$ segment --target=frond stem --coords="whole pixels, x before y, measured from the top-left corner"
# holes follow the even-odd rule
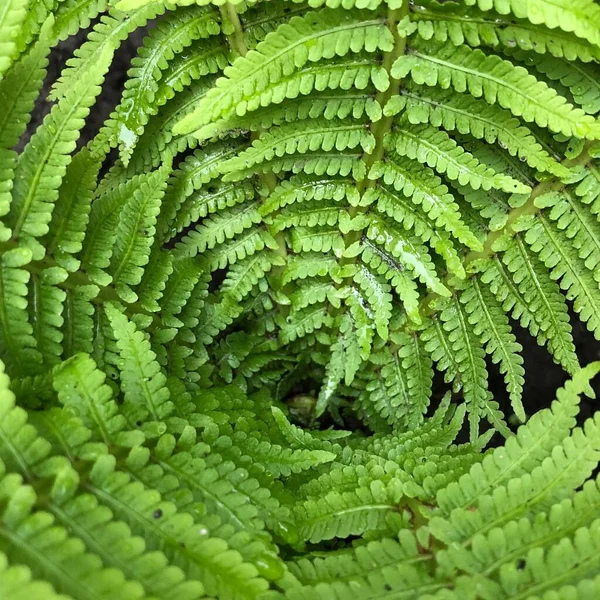
[[[397,59],[406,52],[406,38],[401,36],[398,31],[398,24],[409,12],[409,0],[404,0],[401,8],[390,10],[387,19],[387,24],[394,37],[394,46],[392,51],[384,54],[382,64],[390,79],[390,84],[387,90],[378,93],[375,99],[382,108],[386,105],[390,98],[399,93],[401,80],[391,78],[391,67]],[[366,177],[356,185],[361,197],[367,189],[375,185],[375,181],[368,178],[368,174],[374,164],[383,158],[384,152],[384,141],[386,136],[392,128],[394,117],[383,117],[371,126],[371,131],[375,139],[375,149],[370,153],[365,153],[362,159],[366,166]],[[360,239],[362,231],[353,231],[344,236],[345,245],[348,247]],[[353,206],[348,210],[351,217],[367,211],[369,207]],[[344,259],[340,262],[344,264]]]
[[[532,191],[526,202],[522,205],[510,211],[506,222],[503,228],[489,233],[486,238],[483,249],[478,252],[470,252],[465,258],[464,264],[465,268],[470,264],[476,260],[488,258],[494,254],[493,248],[496,241],[503,236],[511,232],[513,226],[518,219],[526,215],[534,214],[538,210],[535,204],[536,199],[550,192],[559,191],[564,188],[566,184],[562,181],[556,178],[552,178],[538,184]],[[591,142],[586,145],[581,153],[577,158],[564,160],[561,164],[569,169],[586,166],[592,158],[589,153],[592,144]]]
[[[230,46],[239,56],[246,56],[248,49],[244,39],[243,26],[235,6],[231,2],[227,2],[219,8],[224,20],[230,23],[233,28],[233,32],[226,36]],[[259,179],[263,183],[267,190],[266,197],[277,187],[278,183],[277,176],[273,173],[264,173],[259,175]],[[287,255],[287,245],[284,233],[280,233],[275,236],[278,246],[276,253],[284,259]],[[250,140],[253,141],[259,137],[262,130],[258,129],[252,133]]]

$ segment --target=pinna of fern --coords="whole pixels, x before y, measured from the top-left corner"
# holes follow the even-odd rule
[[[318,392],[313,419],[328,411],[337,419],[352,410],[375,432],[408,429],[422,424],[430,403],[433,374],[439,370],[468,409],[472,440],[477,440],[481,418],[508,435],[504,417],[488,388],[490,362],[503,375],[514,414],[523,421],[523,361],[511,319],[524,326],[569,374],[578,369],[568,305],[598,339],[600,333],[599,121],[600,11],[596,2],[421,2],[384,1],[236,2],[64,1],[54,4],[11,0],[0,14],[0,27],[13,42],[1,46],[0,211],[2,215],[0,348],[10,376],[43,375],[62,361],[84,351],[115,379],[115,342],[104,305],[115,301],[146,337],[165,375],[182,381],[188,391],[235,381],[250,391],[266,386],[285,399],[308,372]],[[119,44],[142,25],[149,29],[132,63],[120,104],[94,137],[82,147],[76,143]],[[19,155],[16,151],[44,79],[50,47],[93,22],[90,32],[51,89],[52,110]]]

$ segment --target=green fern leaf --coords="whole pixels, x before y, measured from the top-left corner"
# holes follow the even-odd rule
[[[471,442],[475,442],[479,435],[479,422],[483,416],[504,435],[508,436],[508,429],[495,402],[491,401],[491,395],[488,389],[488,376],[484,360],[485,354],[479,343],[466,314],[457,298],[447,299],[439,308],[441,324],[436,327],[430,327],[425,336],[426,343],[425,348],[443,371],[449,368],[448,374],[455,382],[457,390],[461,390],[464,396],[469,414]]]
[[[146,408],[155,421],[162,420],[171,413],[172,405],[169,401],[169,391],[165,386],[166,378],[162,373],[148,342],[140,331],[136,329],[135,324],[130,321],[113,305],[107,304],[105,308],[115,336],[121,359],[121,384],[124,391],[125,401],[134,404],[140,404]]]
[[[434,46],[428,53],[419,46],[415,48],[413,53],[400,57],[394,65],[392,76],[402,78],[410,74],[416,83],[431,86],[439,85],[443,89],[451,88],[460,93],[467,92],[476,97],[482,97],[490,104],[497,104],[529,122],[569,136],[585,137],[589,136],[594,138],[600,135],[598,123],[584,113],[581,109],[575,108],[543,82],[538,80],[521,67],[517,67],[497,56],[488,56],[479,50],[472,50],[463,46],[458,48],[452,45]]]
[[[27,284],[30,279],[30,272],[22,268],[31,262],[32,257],[30,251],[24,248],[16,248],[2,254],[0,278],[0,333],[2,337],[2,354],[1,358],[7,365],[10,370],[20,374],[38,371],[41,358],[29,319],[27,308]]]
[[[167,178],[171,168],[171,160],[167,157],[165,164],[142,181],[139,187],[119,212],[115,238],[115,243],[108,271],[118,294],[124,301],[129,302],[137,300],[137,294],[130,288],[138,285],[141,281],[143,274],[143,268],[149,261],[149,257],[155,233],[156,220],[160,210],[160,204],[165,191]]]
[[[253,147],[226,163],[222,168],[223,172],[234,174],[224,178],[234,180],[246,175],[250,169],[274,158],[296,153],[303,154],[318,151],[329,152],[334,150],[340,152],[359,147],[366,152],[370,152],[374,148],[375,140],[364,124],[349,122],[323,122],[310,120],[306,124],[285,126],[278,128],[277,133],[265,135],[254,142]]]
[[[509,438],[503,448],[495,450],[479,464],[474,466],[469,474],[458,483],[453,483],[438,494],[439,506],[445,514],[449,514],[455,508],[472,506],[478,498],[513,478],[529,472],[539,465],[558,443],[564,439],[575,424],[575,418],[579,409],[579,395],[584,392],[590,394],[589,380],[598,372],[599,365],[591,365],[581,371],[557,393],[557,399],[550,408],[536,413],[527,424],[521,427],[515,437]]]
[[[402,522],[401,517],[397,512],[397,505],[402,495],[402,489],[397,485],[388,486],[378,481],[373,481],[370,485],[362,486],[351,492],[330,491],[320,497],[310,498],[298,505],[295,516],[301,535],[313,543],[338,537],[344,538],[350,535],[358,535],[368,531],[377,531],[381,534],[387,533],[393,522],[397,528]]]
[[[553,278],[562,279],[561,287],[566,290],[569,299],[575,299],[575,311],[581,314],[581,318],[596,335],[600,335],[600,319],[594,308],[597,304],[596,296],[598,291],[598,265],[600,261],[600,230],[597,220],[588,218],[582,211],[574,197],[549,195],[536,199],[536,206],[553,209],[548,216],[540,215],[537,221],[526,234],[525,238],[535,252],[539,252],[540,258],[551,271]],[[568,242],[568,238],[574,238],[572,242],[573,250]],[[552,221],[557,221],[556,227]]]
[[[517,18],[529,20],[534,25],[543,23],[550,29],[561,29],[567,32],[572,32],[577,36],[588,41],[596,46],[600,45],[600,35],[597,30],[600,22],[600,12],[595,4],[589,0],[578,0],[572,3],[568,3],[563,0],[555,2],[537,2],[530,0],[520,5],[514,0],[467,0],[466,5],[477,5],[481,10],[488,11],[496,8],[500,14],[513,13]]]
[[[67,168],[66,173],[59,192],[48,233],[46,243],[56,260],[57,264],[71,272],[75,272],[79,267],[80,263],[74,256],[81,251],[86,229],[89,219],[92,197],[100,167],[98,157],[93,155],[85,148],[76,154]]]
[[[173,14],[158,22],[157,26],[146,40],[146,44],[138,53],[129,72],[129,80],[121,102],[112,118],[114,119],[123,162],[127,165],[132,150],[148,119],[148,107],[153,105],[160,78],[169,61],[177,54],[181,53],[196,40],[220,33],[220,26],[211,12],[198,9],[192,9],[185,12]]]
[[[579,365],[574,349],[570,324],[568,318],[566,304],[557,284],[552,280],[548,272],[535,255],[532,255],[521,238],[517,236],[511,240],[500,240],[497,245],[497,249],[506,249],[501,258],[505,266],[497,266],[504,276],[498,280],[498,289],[494,291],[506,308],[513,311],[514,317],[520,319],[524,326],[528,326],[543,344],[547,342],[554,359],[569,372],[575,372]]]
[[[515,20],[510,13],[510,8],[504,5],[500,11],[500,3],[496,8],[496,12],[492,11],[489,3],[478,3],[471,1],[450,15],[441,4],[432,3],[418,12],[412,12],[410,19],[405,19],[400,26],[402,31],[409,32],[416,28],[420,37],[426,40],[434,39],[440,42],[451,41],[456,45],[467,44],[473,47],[484,45],[498,49],[502,47],[507,49],[517,47],[526,51],[534,51],[541,54],[547,53],[559,58],[565,57],[570,60],[580,59],[588,63],[598,57],[598,47],[581,38],[571,32],[555,28],[549,29],[542,27],[536,22],[529,22],[523,19]],[[473,7],[478,4],[479,10]]]
[[[463,222],[458,207],[448,189],[434,173],[426,167],[420,168],[397,154],[387,155],[385,163],[375,163],[369,174],[369,178],[374,180],[381,179],[388,185],[399,191],[416,203],[420,204],[423,210],[430,218],[437,228],[443,228],[458,239],[462,243],[477,251],[482,245]],[[372,201],[374,192],[368,189],[362,201],[366,203]]]
[[[0,38],[2,42],[0,45],[0,82],[4,75],[11,65],[16,55],[19,44],[18,36],[19,30],[26,17],[28,7],[26,2],[19,0],[10,0],[5,2],[0,13]]]
[[[47,58],[50,48],[50,32],[52,25],[51,17],[43,27],[38,40],[0,81],[0,217],[4,217],[9,214],[12,195],[17,155],[13,148],[27,127],[36,97],[42,84],[48,62]],[[0,238],[3,242],[10,238],[11,232],[4,224],[0,224]]]
[[[32,597],[42,597],[48,600],[69,600],[69,597],[55,592],[51,585],[45,581],[40,581],[33,578],[31,572],[27,567],[21,566],[9,566],[6,556],[3,553],[0,559],[0,593],[8,600],[16,600],[21,596],[29,595]]]
[[[21,155],[15,168],[15,183],[11,208],[8,221],[13,231],[13,238],[22,240],[31,247],[35,258],[42,259],[46,251],[36,239],[47,233],[54,204],[58,197],[58,186],[71,160],[70,154],[74,148],[85,118],[89,112],[89,108],[100,91],[100,86],[113,53],[107,52],[102,55],[92,71],[84,74],[81,80],[53,109],[42,125],[34,135]]]
[[[502,306],[492,294],[482,286],[477,279],[473,278],[460,297],[460,301],[465,305],[468,320],[474,327],[473,331],[478,336],[485,348],[487,354],[491,356],[494,363],[499,363],[501,371],[504,377],[515,414],[521,421],[525,421],[525,413],[522,402],[522,394],[524,379],[523,359],[520,354],[522,348],[513,334],[507,317],[503,311]]]
[[[222,79],[218,88],[211,90],[197,109],[177,126],[175,133],[182,134],[195,132],[196,136],[203,139],[213,136],[218,130],[214,123],[221,119],[227,119],[233,114],[243,114],[249,101],[269,84],[275,83],[283,76],[311,62],[346,55],[349,51],[357,52],[363,49],[371,53],[378,49],[390,50],[392,46],[391,34],[379,19],[371,18],[363,21],[351,12],[339,13],[326,9],[316,13],[309,13],[303,17],[296,17],[271,34],[245,57],[238,58],[234,64],[225,70],[226,78]]]
[[[109,443],[113,438],[118,438],[118,434],[123,430],[126,424],[124,417],[119,412],[110,387],[105,382],[105,376],[103,372],[97,369],[96,365],[90,357],[83,354],[78,354],[60,365],[55,369],[53,383],[61,403],[70,408],[80,417],[85,425],[97,432],[105,443]]]
[[[461,134],[469,134],[488,143],[496,143],[537,170],[549,172],[561,178],[568,177],[569,170],[554,160],[535,138],[530,130],[522,125],[507,111],[496,105],[490,105],[469,96],[458,97],[446,90],[438,90],[434,88],[428,90],[407,90],[400,96],[390,99],[383,112],[390,115],[404,110],[408,120],[413,124],[428,123],[437,127],[442,127],[448,131],[457,131]]]
[[[153,4],[146,8],[126,14],[113,11],[107,15],[103,15],[90,33],[89,38],[76,52],[74,56],[67,61],[67,67],[53,86],[49,98],[56,100],[63,98],[76,82],[96,67],[99,61],[116,50],[124,39],[139,27],[145,25],[148,20],[154,18],[163,11],[159,4]]]
[[[463,149],[444,132],[425,126],[419,126],[406,130],[399,129],[389,142],[394,144],[398,154],[416,160],[433,168],[439,173],[444,174],[451,180],[456,180],[461,185],[469,185],[474,189],[482,188],[488,190],[494,188],[510,193],[524,194],[529,192],[530,188],[513,178],[496,174],[493,169],[482,164]]]

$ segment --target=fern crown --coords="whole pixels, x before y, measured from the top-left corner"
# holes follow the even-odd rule
[[[220,599],[470,598],[597,598],[600,594],[598,483],[592,478],[600,447],[597,418],[577,423],[578,403],[599,367],[581,368],[572,333],[576,318],[600,341],[600,6],[597,0],[221,0],[2,0],[0,7],[0,363],[0,597]],[[519,326],[536,340],[571,379],[552,407],[535,415],[513,436],[510,427],[529,418]],[[124,42],[143,29],[119,103],[97,131],[89,124]],[[43,97],[51,50],[84,28],[89,31]],[[27,125],[41,97],[51,108],[35,132]],[[494,374],[503,378],[507,399],[492,397],[489,381]],[[504,446],[484,451],[494,430],[508,438]],[[441,373],[448,394],[440,402],[433,381]],[[458,444],[464,421],[469,443]]]

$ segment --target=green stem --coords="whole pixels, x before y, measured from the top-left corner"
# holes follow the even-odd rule
[[[394,46],[391,52],[385,54],[382,65],[388,74],[391,83],[386,91],[377,93],[376,100],[383,109],[389,100],[400,92],[401,79],[392,79],[391,74],[391,69],[396,60],[406,52],[406,38],[401,36],[398,32],[398,23],[409,13],[409,3],[405,0],[401,8],[389,12],[387,20],[388,27],[392,32],[394,39]],[[394,116],[383,117],[373,125],[371,130],[375,138],[376,143],[374,151],[370,154],[366,154],[363,158],[366,165],[367,178],[358,183],[357,190],[362,194],[365,190],[374,185],[375,181],[368,178],[368,173],[373,165],[384,157],[384,144],[385,138],[392,128]]]
[[[233,33],[226,35],[230,46],[238,55],[243,56],[247,55],[248,49],[245,43],[243,32],[243,28],[236,9],[229,1],[220,7],[221,13],[225,21],[227,21],[233,26]]]
[[[244,39],[243,26],[241,22],[235,6],[227,1],[220,9],[223,19],[231,25],[234,31],[226,36],[231,49],[235,51],[240,56],[246,56],[248,49]],[[258,176],[268,191],[267,196],[278,186],[278,180],[274,173],[264,173]],[[287,255],[287,247],[284,236],[276,236],[279,246],[277,253],[284,257]],[[252,134],[251,141],[253,141],[260,136],[261,131],[259,130]]]
[[[466,257],[464,263],[465,268],[471,263],[476,260],[488,258],[494,254],[493,248],[496,241],[507,233],[511,232],[513,226],[517,220],[523,216],[533,214],[538,210],[535,204],[535,200],[543,195],[553,191],[559,191],[564,188],[566,184],[557,179],[551,179],[540,183],[533,189],[528,199],[523,205],[512,210],[509,214],[506,222],[503,228],[489,233],[486,238],[483,249],[478,252],[470,252]],[[572,169],[576,167],[586,166],[591,159],[589,151],[592,144],[590,141],[586,146],[582,152],[577,158],[564,160],[561,164],[567,168]]]
[[[391,69],[396,59],[406,52],[406,37],[401,37],[398,31],[398,23],[409,13],[409,2],[405,0],[401,8],[389,11],[387,19],[387,25],[394,37],[394,46],[391,52],[384,54],[382,65],[390,78],[390,84],[387,90],[376,95],[375,99],[383,109],[391,97],[399,93],[401,80],[391,78]],[[383,117],[371,126],[371,131],[375,139],[375,148],[370,154],[365,153],[362,159],[365,164],[366,177],[356,185],[361,197],[366,190],[373,186],[376,182],[368,177],[369,172],[375,163],[383,159],[385,148],[385,138],[392,128],[394,117]],[[347,248],[360,239],[363,231],[353,231],[343,236],[346,248]],[[367,211],[369,207],[353,206],[348,210],[351,217]],[[345,264],[346,260],[342,259],[340,264]]]

